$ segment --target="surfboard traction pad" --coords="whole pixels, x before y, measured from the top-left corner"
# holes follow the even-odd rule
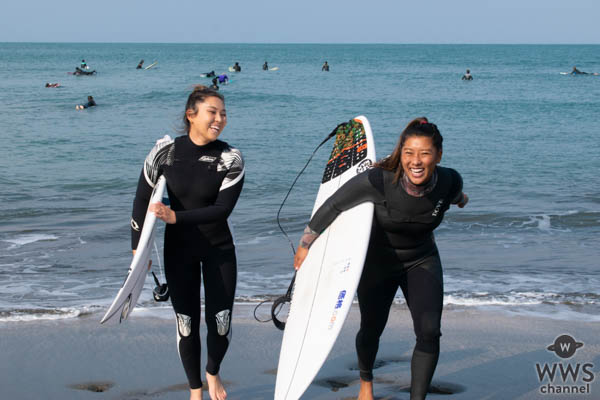
[[[367,157],[367,141],[365,129],[361,121],[354,119],[346,123],[339,126],[336,132],[336,140],[334,146],[323,175],[322,183],[325,183],[340,175]],[[369,166],[364,166],[369,168],[371,164],[369,161]]]

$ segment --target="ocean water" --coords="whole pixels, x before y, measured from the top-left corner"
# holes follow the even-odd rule
[[[338,123],[362,114],[371,121],[379,158],[391,152],[403,127],[414,117],[426,115],[444,134],[443,164],[461,172],[470,202],[465,209],[452,208],[436,232],[443,263],[447,307],[482,307],[563,319],[600,320],[600,156],[600,76],[560,76],[575,65],[583,71],[600,72],[600,46],[434,45],[42,44],[0,43],[0,139],[3,145],[0,161],[0,323],[42,319],[70,318],[104,311],[122,284],[130,261],[129,219],[136,185],[144,157],[159,137],[178,134],[185,101],[193,84],[210,82],[199,74],[212,70],[223,72],[237,60],[243,69],[223,88],[230,122],[220,138],[241,149],[246,161],[246,184],[230,220],[235,230],[239,263],[237,302],[255,302],[284,294],[293,272],[291,247],[277,227],[276,213],[290,185],[314,148]],[[293,191],[282,212],[282,224],[295,243],[308,219],[331,144],[319,151]],[[165,310],[150,299],[151,279],[141,297],[141,308],[150,313]],[[97,76],[69,76],[83,57]],[[92,94],[99,106],[82,112],[74,109]],[[134,70],[141,58],[159,63],[151,70]],[[470,67],[475,79],[466,83],[459,78]],[[329,74],[319,71],[325,59],[332,66]],[[61,82],[62,88],[46,89],[45,82]],[[261,71],[264,60],[279,71]]]

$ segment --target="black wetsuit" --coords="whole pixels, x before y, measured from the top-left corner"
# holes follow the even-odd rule
[[[89,101],[85,104],[83,106],[84,109],[86,109],[93,106],[96,106],[96,104],[94,100],[91,100]]]
[[[375,168],[358,175],[345,184],[320,207],[309,223],[309,228],[320,234],[342,212],[364,202],[374,202],[375,208],[371,236],[365,265],[358,289],[358,296],[361,315],[361,326],[356,338],[356,345],[361,378],[367,382],[373,379],[372,371],[379,345],[379,339],[387,322],[389,311],[398,287],[402,289],[413,319],[416,341],[411,366],[411,399],[424,399],[439,357],[440,324],[443,302],[443,284],[442,269],[433,231],[441,222],[450,205],[457,203],[462,199],[462,178],[454,169],[436,167],[437,181],[431,191],[421,197],[410,196],[399,183],[393,184],[393,172]]]
[[[160,175],[165,175],[171,209],[175,211],[176,223],[166,225],[164,253],[166,278],[173,307],[177,317],[178,349],[191,389],[202,388],[200,361],[200,297],[201,275],[204,281],[205,296],[205,319],[207,327],[207,344],[208,358],[206,371],[213,375],[217,374],[229,344],[231,333],[230,321],[234,299],[237,275],[235,248],[227,220],[239,197],[244,179],[244,166],[241,153],[224,142],[217,140],[203,146],[196,146],[187,135],[172,139],[168,137],[159,140],[146,159],[139,181],[133,208],[132,223],[132,249],[137,248],[143,222],[152,190]]]

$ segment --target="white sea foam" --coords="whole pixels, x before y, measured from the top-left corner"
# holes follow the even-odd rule
[[[0,313],[0,323],[5,322],[21,322],[47,320],[58,320],[76,318],[83,314],[89,313],[91,310],[87,308],[70,308],[67,307],[63,308],[52,309],[18,310],[6,313]]]
[[[59,238],[58,236],[49,234],[21,234],[23,235],[18,235],[12,238],[2,239],[2,241],[9,243],[12,245],[9,249],[20,247],[28,244],[33,243],[40,241],[49,241],[58,240]]]

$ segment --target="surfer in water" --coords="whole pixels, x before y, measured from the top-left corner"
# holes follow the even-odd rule
[[[322,71],[329,71],[329,66],[327,61],[325,61],[322,67]]]
[[[229,79],[227,75],[226,74],[222,74],[217,77],[218,79],[218,83],[224,84],[228,84]]]
[[[241,65],[240,67],[239,62],[235,62],[235,66],[234,64],[233,69],[235,72],[241,72]]]
[[[86,63],[84,59],[83,58],[80,64],[80,68],[83,69],[87,69],[89,68]]]
[[[96,103],[93,97],[91,95],[87,97],[87,103],[83,105],[78,105],[76,106],[76,110],[81,110],[86,109],[90,107],[96,106]]]
[[[453,203],[462,208],[468,203],[468,196],[462,192],[462,178],[455,170],[438,166],[442,157],[442,137],[436,125],[422,117],[411,121],[401,134],[399,141],[392,154],[375,164],[373,168],[354,177],[333,194],[314,214],[303,234],[294,261],[294,268],[299,269],[307,255],[311,245],[340,213],[364,202],[373,202],[375,206],[373,226],[364,268],[357,291],[362,323],[355,339],[360,373],[359,400],[373,400],[373,369],[379,345],[379,339],[384,330],[395,294],[400,286],[412,316],[416,339],[411,364],[411,400],[425,398],[438,361],[443,294],[442,266],[432,231],[441,223],[445,213]]]
[[[218,82],[218,78],[216,77],[215,76],[212,80],[212,86],[211,84],[210,89],[217,90],[219,90]]]
[[[473,80],[473,76],[471,74],[469,69],[467,69],[465,74],[463,75],[461,79],[463,80],[467,80],[468,81]]]
[[[137,69],[142,69],[144,63],[144,59],[142,59],[138,64],[136,68]]]
[[[45,86],[47,88],[57,88],[61,86],[59,83],[46,83]]]
[[[237,267],[235,248],[227,220],[241,194],[244,178],[244,163],[239,150],[218,139],[227,124],[224,96],[204,86],[197,86],[188,97],[183,118],[185,134],[172,140],[168,135],[158,141],[146,158],[139,180],[131,219],[132,247],[135,251],[139,242],[144,219],[153,188],[161,175],[166,177],[170,207],[159,202],[151,204],[148,209],[166,223],[164,249],[165,270],[168,289],[176,317],[179,353],[189,383],[191,400],[202,400],[201,353],[200,323],[201,319],[201,277],[204,282],[205,321],[207,328],[207,350],[206,379],[211,400],[223,400],[228,397],[219,375],[220,367],[231,340],[231,318],[236,285]]]
[[[263,72],[264,71],[267,71],[269,69],[267,61],[266,60],[262,67]]]

